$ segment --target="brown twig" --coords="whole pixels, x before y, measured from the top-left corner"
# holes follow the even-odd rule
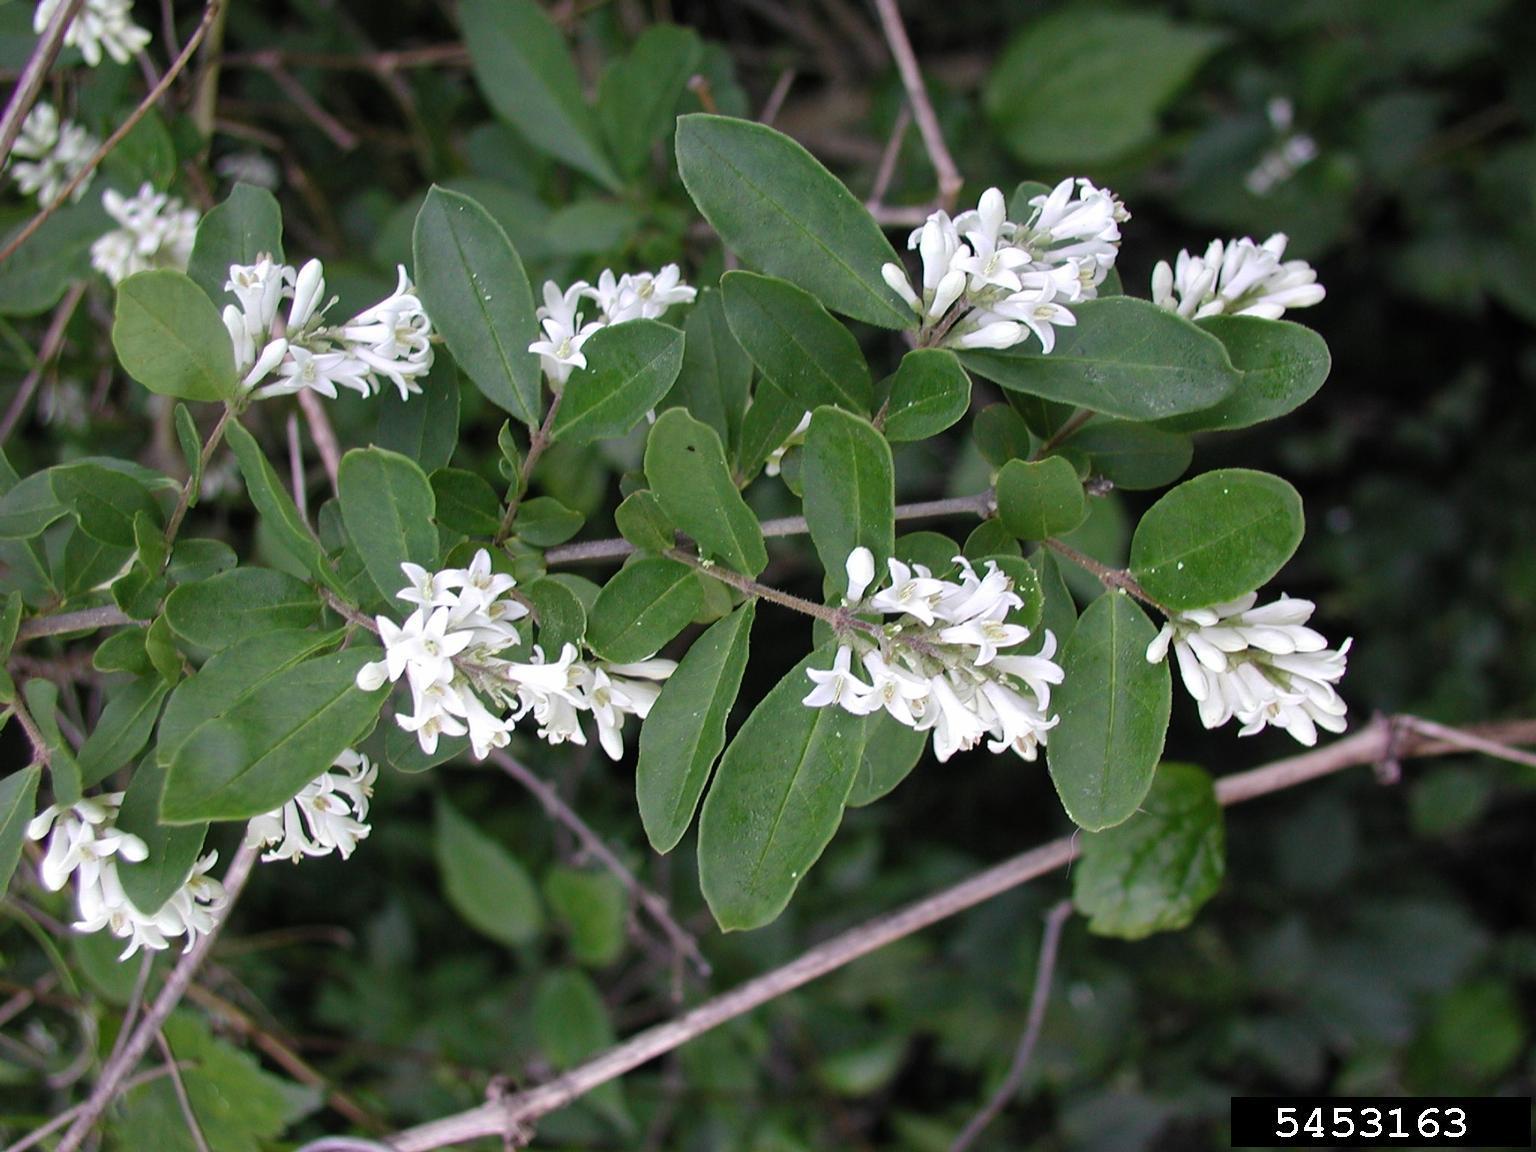
[[[209,0],[202,19],[185,46],[165,74],[120,126],[104,142],[50,203],[42,208],[0,251],[0,263],[4,262],[44,224],[58,208],[70,201],[74,193],[94,172],[107,155],[128,135],[159,100],[190,61],[209,29],[221,5],[221,0]]]
[[[42,33],[24,67],[0,120],[0,166],[7,162],[26,118],[36,103],[46,81],[48,73],[62,49],[66,34],[83,5],[84,0],[64,0]]]
[[[771,126],[783,106],[797,74],[793,68],[786,68],[780,74],[768,96],[758,119],[762,125]]]
[[[1506,744],[1411,715],[1397,716],[1397,723],[1408,730],[1471,751],[1479,752],[1498,759],[1529,767],[1536,767],[1536,755],[1511,747]]]
[[[164,1059],[182,1115],[197,1152],[211,1152],[179,1069],[171,1045],[161,1029],[156,1033],[155,1041]]]
[[[354,55],[281,50],[273,49],[244,53],[223,54],[219,59],[222,65],[229,68],[251,68],[267,70],[277,67],[311,68],[336,71],[389,72],[426,67],[469,66],[470,58],[467,47],[459,42],[394,51],[373,52]]]
[[[964,1152],[998,1116],[1020,1089],[1042,1029],[1054,975],[1061,934],[1075,907],[1070,900],[1063,900],[1054,906],[1047,915],[1035,975],[1035,979],[1025,1028],[1006,1076],[986,1105],[972,1118],[951,1145],[950,1152]]]
[[[359,137],[333,116],[312,96],[304,85],[281,65],[274,65],[266,69],[268,75],[282,90],[294,107],[300,111],[342,152],[354,151],[359,143]]]
[[[584,850],[611,872],[630,895],[650,916],[666,936],[678,953],[686,957],[701,977],[707,978],[712,973],[712,967],[702,954],[694,937],[677,923],[666,901],[658,894],[645,887],[590,827],[559,795],[555,789],[505,751],[497,749],[491,752],[490,759],[508,775],[534,795],[549,816],[571,832]]]
[[[4,443],[20,421],[49,366],[62,349],[68,325],[78,307],[86,289],[86,280],[73,283],[56,309],[40,345],[36,360],[21,384],[0,425],[0,444]]]
[[[1050,539],[1042,542],[1044,546],[1094,575],[1105,588],[1125,592],[1165,615],[1171,617],[1174,613],[1144,591],[1129,571],[1109,566],[1058,540]]]
[[[563,390],[555,392],[543,421],[531,436],[529,448],[519,472],[517,485],[509,497],[503,519],[492,542],[500,546],[510,533],[518,510],[530,487],[534,468],[552,439],[552,429],[564,395]]]
[[[896,63],[925,147],[937,175],[940,207],[947,211],[952,209],[964,181],[948,149],[898,8],[896,0],[875,0],[883,31]]]
[[[904,103],[898,110],[891,132],[877,168],[875,179],[865,207],[873,213],[881,208],[886,194],[894,177],[895,171],[906,136],[912,122],[911,109]]]
[[[553,1080],[494,1103],[487,1104],[401,1132],[387,1142],[397,1152],[426,1152],[505,1132],[512,1124],[529,1124],[700,1035],[741,1016],[885,946],[1067,865],[1080,853],[1080,837],[1074,834],[1039,846],[895,912],[882,915],[811,948],[796,959],[711,1000],[674,1019],[645,1030]],[[1219,780],[1215,790],[1222,806],[1237,804],[1356,766],[1373,764],[1385,750],[1386,726],[1374,725],[1330,745]],[[1507,744],[1536,742],[1536,719],[1483,726],[1473,731],[1481,737]],[[1421,738],[1400,750],[1402,756],[1433,756],[1461,748],[1445,741]]]
[[[39,616],[24,621],[20,624],[17,635],[17,643],[43,637],[124,625],[147,623],[129,616],[113,604],[74,612]]]
[[[236,416],[236,409],[233,403],[226,403],[224,409],[201,450],[199,465],[194,475],[189,475],[179,494],[177,503],[168,521],[164,535],[168,555],[195,494],[217,448],[221,444],[229,424]]]
[[[298,395],[299,405],[329,481],[333,494],[337,491],[341,453],[338,441],[328,415],[318,396],[309,389],[301,389]]]
[[[183,953],[123,1049],[105,1065],[92,1091],[53,1152],[76,1152],[119,1091],[123,1080],[143,1058],[171,1013],[180,1002],[228,919],[248,879],[257,855],[257,847],[241,843],[223,879],[228,901],[220,919],[211,932],[199,938],[189,951]]]

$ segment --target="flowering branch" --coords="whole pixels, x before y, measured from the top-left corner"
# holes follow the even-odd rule
[[[1043,542],[1044,546],[1094,575],[1106,588],[1123,591],[1135,597],[1166,616],[1173,614],[1143,590],[1127,570],[1118,569],[1104,564],[1058,540],[1051,539]]]
[[[696,939],[676,922],[665,899],[645,887],[580,816],[566,803],[552,787],[524,765],[503,750],[494,749],[488,758],[531,793],[550,817],[572,832],[585,850],[613,874],[630,895],[655,921],[680,955],[686,957],[701,977],[711,976],[712,968],[699,949]]]
[[[876,918],[809,949],[794,960],[717,997],[672,1020],[647,1029],[548,1083],[396,1134],[384,1145],[398,1152],[426,1152],[508,1132],[562,1108],[599,1087],[697,1037],[890,944],[1069,864],[1081,853],[1081,836],[1075,833],[1041,845],[897,911]],[[1392,750],[1391,724],[1383,721],[1326,747],[1223,778],[1215,786],[1220,805],[1231,806],[1357,766],[1373,765]],[[1536,718],[1479,726],[1473,734],[1503,744],[1536,742]],[[1427,757],[1462,750],[1460,744],[1414,735],[1394,752],[1400,756]]]
[[[894,57],[923,142],[937,174],[939,192],[938,205],[946,211],[952,208],[964,181],[948,149],[895,0],[875,0],[885,37]]]
[[[71,201],[76,191],[95,171],[98,166],[137,125],[159,101],[190,62],[208,31],[221,5],[221,0],[209,0],[199,25],[165,74],[133,111],[90,157],[52,201],[42,207],[0,252],[0,264],[6,260],[39,230],[58,208]]]
[[[768,601],[823,621],[840,633],[856,630],[874,634],[878,629],[843,609],[829,607],[766,585],[720,565],[703,560],[698,556],[680,549],[668,549],[664,555],[689,566],[703,574],[726,584],[754,597]]]
[[[0,165],[8,160],[26,118],[40,95],[49,71],[60,52],[66,35],[83,5],[85,0],[64,0],[43,32],[25,66],[0,121]]]

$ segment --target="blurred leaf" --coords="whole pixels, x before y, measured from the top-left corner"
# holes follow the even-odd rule
[[[612,62],[603,74],[597,109],[607,146],[620,172],[631,179],[644,171],[653,145],[672,130],[687,82],[697,70],[702,45],[693,30],[659,22],[647,28],[636,41],[627,57]]]
[[[478,86],[498,115],[514,125],[535,147],[589,175],[616,192],[621,184],[603,149],[597,122],[582,95],[580,79],[560,32],[533,0],[466,0],[460,5],[459,18]]]
[[[969,409],[971,392],[970,379],[953,353],[945,349],[918,349],[904,354],[892,379],[883,430],[885,437],[892,442],[924,440],[937,435],[959,421]]]
[[[589,367],[573,372],[564,389],[552,431],[552,438],[577,445],[627,435],[661,402],[677,378],[684,356],[684,337],[680,331],[652,320],[635,320],[602,328],[582,347]]]
[[[1225,398],[1241,380],[1220,341],[1194,324],[1147,301],[1126,297],[1089,300],[1074,307],[1078,325],[1060,330],[1053,353],[1043,356],[1034,342],[1003,351],[966,351],[960,357],[966,367],[1003,387],[1131,420],[1153,420],[1211,407]]]
[[[1089,929],[1098,934],[1133,939],[1185,927],[1219,888],[1225,871],[1224,819],[1210,777],[1197,767],[1176,762],[1159,765],[1150,790],[1133,816],[1117,827],[1083,836],[1082,856],[1073,873],[1073,898],[1079,912],[1090,917]]]
[[[1171,681],[1167,664],[1148,664],[1145,651],[1158,632],[1141,609],[1124,593],[1110,592],[1101,595],[1082,615],[1062,649],[1060,663],[1065,676],[1051,698],[1061,720],[1051,732],[1047,752],[1051,776],[1069,817],[1086,831],[1099,831],[1121,823],[1135,813],[1146,795],[1161,755],[1171,710]]]
[[[1209,409],[1178,416],[1162,422],[1162,426],[1175,431],[1232,430],[1279,418],[1301,406],[1321,389],[1331,369],[1331,357],[1325,340],[1311,329],[1285,321],[1245,316],[1215,316],[1199,321],[1199,326],[1221,340],[1241,378],[1231,394]]]
[[[114,182],[134,189],[148,183],[160,191],[167,190],[176,175],[178,163],[174,143],[164,121],[152,108],[128,132],[102,161],[101,169]]]
[[[870,412],[873,388],[868,367],[853,335],[809,294],[786,281],[735,270],[721,280],[725,314],[733,334],[763,374],[807,411],[822,405],[837,405],[862,414]]]
[[[95,241],[113,227],[113,222],[101,206],[99,197],[91,197],[79,204],[63,207],[48,220],[0,266],[0,316],[33,316],[48,311],[59,302],[69,285],[91,275],[90,248]],[[20,227],[6,231],[7,243]]]
[[[111,342],[127,374],[153,392],[188,400],[209,401],[228,400],[235,395],[238,383],[232,344],[218,309],[201,289],[183,273],[167,268],[133,274],[118,285]]]
[[[800,702],[815,687],[806,672],[832,666],[830,648],[813,653],[791,669],[755,708],[724,753],[701,811],[698,850],[701,888],[718,925],[725,931],[751,929],[770,923],[783,911],[806,872],[813,866],[840,826],[845,803],[859,772],[866,735],[866,720],[836,707],[812,708]]]
[[[748,658],[751,629],[755,616],[755,602],[749,601],[712,626],[691,647],[663,687],[641,729],[636,774],[636,794],[642,823],[652,847],[663,854],[672,850],[687,831],[718,756],[725,745],[726,723],[737,697]]]
[[[653,557],[640,559],[619,570],[604,587],[590,613],[586,641],[593,650],[612,663],[629,663],[649,658],[688,625],[700,605],[699,579],[690,567],[671,559]]]
[[[616,877],[607,872],[595,872],[566,867],[556,867],[545,875],[543,885],[544,897],[552,913],[566,927],[572,957],[580,964],[601,969],[613,963],[622,955],[625,945],[625,929],[629,913],[627,893]]]
[[[19,861],[26,829],[36,810],[36,794],[41,772],[40,766],[32,765],[0,778],[0,891],[7,887]]]
[[[225,200],[210,210],[199,224],[187,271],[191,280],[214,302],[231,302],[225,288],[232,265],[255,265],[264,254],[280,265],[283,261],[282,216],[278,202],[269,191],[238,182]]]
[[[566,1071],[615,1043],[614,1030],[600,992],[586,975],[576,970],[567,969],[550,973],[541,980],[534,997],[534,1031],[540,1048],[555,1070]],[[620,1082],[611,1080],[586,1095],[586,1101],[624,1131],[632,1133],[634,1126],[626,1110]]]
[[[1457,988],[1438,1001],[1429,1027],[1416,1041],[1409,1055],[1408,1081],[1419,1092],[1473,1092],[1484,1088],[1512,1069],[1528,1041],[1527,1016],[1514,990],[1508,984],[1489,978]]]
[[[724,563],[739,572],[756,577],[768,564],[760,523],[740,495],[726,465],[723,449],[715,432],[680,409],[671,409],[661,415],[650,431],[645,454],[645,476],[668,518],[697,542],[701,556]]]
[[[497,842],[456,811],[445,799],[437,800],[434,847],[445,896],[464,921],[488,938],[513,948],[532,942],[543,928],[543,914],[535,887],[524,866]]]
[[[1036,541],[1049,539],[1069,532],[1083,522],[1088,512],[1082,486],[1071,464],[1057,455],[1038,461],[1010,460],[998,475],[996,489],[998,516],[1009,532],[1021,539]]]
[[[414,265],[419,294],[455,360],[485,397],[532,428],[541,420],[542,375],[537,355],[527,349],[539,336],[532,293],[521,259],[503,230],[482,206],[466,196],[435,187],[429,193],[417,217],[413,240]],[[496,0],[473,0],[462,9],[467,13],[489,8]],[[526,0],[508,0],[508,11],[521,10]]]
[[[1172,489],[1145,513],[1132,539],[1130,569],[1142,588],[1154,598],[1173,609],[1186,610],[1229,601],[1261,587],[1278,572],[1299,546],[1304,530],[1302,502],[1292,485],[1277,476],[1243,469],[1226,469],[1203,474]]]
[[[60,732],[57,717],[59,690],[53,682],[42,679],[30,679],[21,687],[25,704],[48,752],[50,778],[55,803],[66,806],[79,802],[82,792],[82,775],[73,751]]]
[[[401,568],[403,562],[413,562],[431,571],[437,568],[439,542],[433,524],[437,509],[432,487],[419,465],[404,456],[377,447],[347,451],[341,460],[337,490],[342,516],[351,544],[357,550],[385,605],[393,605],[394,595],[406,581]]]
[[[680,176],[698,208],[723,239],[747,264],[802,287],[835,312],[885,328],[914,328],[916,318],[882,281],[881,266],[899,261],[875,221],[846,187],[799,144],[767,126],[720,116],[695,114],[679,117],[676,147]]]
[[[320,624],[322,606],[319,596],[309,585],[283,572],[256,567],[243,567],[175,588],[165,603],[165,617],[172,631],[192,645],[215,652],[254,635],[285,629],[303,629]]]

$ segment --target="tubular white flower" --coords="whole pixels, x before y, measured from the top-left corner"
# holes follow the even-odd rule
[[[103,51],[118,64],[127,64],[147,46],[152,35],[132,21],[132,0],[87,0],[65,32],[64,45],[78,48],[87,65],[94,68],[103,61]],[[39,0],[33,19],[34,32],[41,34],[47,27],[63,0]]]
[[[56,109],[49,103],[39,102],[26,117],[12,149],[12,173],[23,194],[36,194],[39,204],[48,205],[55,201],[62,190],[86,165],[99,146],[99,141],[80,125],[60,118]],[[73,192],[71,200],[78,202],[90,186],[91,178],[87,177]]]
[[[781,475],[783,459],[792,448],[802,445],[813,415],[810,411],[806,411],[795,427],[782,443],[769,454],[764,466],[764,475],[774,477]]]
[[[260,859],[267,862],[283,859],[296,863],[306,857],[319,857],[338,851],[343,859],[349,858],[359,841],[369,836],[370,826],[366,824],[377,768],[365,755],[350,749],[338,756],[330,769],[320,775],[284,805],[249,821],[246,844],[267,849]]]
[[[1155,266],[1152,282],[1153,301],[1161,307],[1195,319],[1216,315],[1246,315],[1278,320],[1286,310],[1313,306],[1327,295],[1309,264],[1302,260],[1283,261],[1287,237],[1276,233],[1259,246],[1249,237],[1229,241],[1213,240],[1202,257],[1182,250],[1172,268],[1164,261]]]
[[[340,328],[341,338],[352,345],[351,352],[375,373],[393,382],[403,401],[422,390],[418,381],[430,371],[434,360],[431,322],[403,266],[398,266],[398,286],[390,296],[354,317]]]
[[[873,552],[866,547],[860,546],[851,551],[845,564],[847,583],[846,603],[857,604],[862,600],[865,592],[873,581],[875,573]]]
[[[152,185],[145,183],[134,197],[126,198],[113,189],[105,190],[102,205],[119,226],[98,238],[91,247],[92,266],[115,285],[135,273],[160,268],[186,269],[195,237],[198,219],[196,211],[185,207],[180,200],[155,191]]]
[[[1146,651],[1149,662],[1162,662],[1172,648],[1186,689],[1197,702],[1204,727],[1215,728],[1236,717],[1242,725],[1239,735],[1251,735],[1268,726],[1282,727],[1305,746],[1316,743],[1318,728],[1337,733],[1345,730],[1347,708],[1334,687],[1344,674],[1351,641],[1332,651],[1323,636],[1306,625],[1316,607],[1310,601],[1282,596],[1278,601],[1255,609],[1256,594],[1251,593],[1234,601],[1177,615],[1167,623]]]

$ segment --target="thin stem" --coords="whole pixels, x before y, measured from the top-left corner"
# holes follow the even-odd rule
[[[338,490],[339,470],[341,454],[338,441],[328,415],[318,395],[307,388],[299,392],[298,401],[330,484],[333,494]]]
[[[563,395],[563,389],[555,392],[547,413],[540,427],[533,433],[528,450],[519,473],[517,486],[511,495],[500,526],[493,540],[494,545],[500,546],[510,533],[518,510],[529,488],[534,468],[550,442],[552,429]]]
[[[23,702],[21,693],[17,691],[9,706],[9,711],[14,715],[30,742],[33,753],[33,763],[46,768],[51,767],[51,751],[45,738]]]
[[[899,109],[891,132],[877,168],[875,179],[866,206],[872,212],[880,208],[894,176],[901,149],[912,122],[910,106],[904,103]]]
[[[221,5],[221,0],[209,0],[200,24],[165,74],[121,125],[104,142],[51,202],[42,208],[0,251],[0,263],[4,262],[23,244],[61,207],[70,201],[74,193],[94,172],[107,155],[129,134],[160,99],[191,60],[210,27]]]
[[[49,366],[62,349],[67,328],[86,290],[86,282],[82,280],[72,285],[55,311],[41,344],[35,362],[22,382],[0,425],[0,444],[4,443],[20,421]]]
[[[550,817],[572,832],[585,850],[613,874],[630,895],[650,915],[679,953],[687,958],[701,977],[709,978],[712,968],[699,949],[696,939],[676,922],[666,901],[658,894],[645,887],[587,823],[559,796],[558,792],[531,770],[503,750],[492,749],[489,759],[532,794]]]
[[[1412,716],[1401,716],[1398,721],[1411,731],[1499,759],[1524,766],[1536,767],[1536,755],[1511,747],[1506,744],[1431,721]]]
[[[797,74],[794,68],[786,68],[779,76],[767,98],[758,119],[762,125],[771,126],[783,106]]]
[[[768,601],[823,621],[840,633],[851,631],[863,631],[873,634],[880,634],[877,627],[859,619],[844,609],[832,608],[760,583],[755,580],[716,563],[709,562],[680,549],[668,549],[665,555],[691,567],[703,574],[737,589],[748,595]]]
[[[123,625],[147,623],[129,616],[113,604],[74,612],[34,617],[20,623],[17,635],[17,644],[42,637]]]
[[[175,540],[190,505],[195,487],[199,485],[216,449],[222,441],[229,423],[235,416],[236,409],[233,403],[226,402],[224,409],[202,449],[197,473],[186,480],[179,495],[178,502],[167,524],[164,537],[168,553]]]
[[[255,846],[242,843],[223,878],[228,900],[222,916],[211,932],[199,938],[192,948],[181,956],[160,991],[121,1051],[106,1064],[91,1093],[53,1152],[76,1152],[117,1094],[124,1078],[142,1060],[171,1013],[180,1002],[226,923],[248,879],[258,851]]]
[[[556,1079],[517,1094],[401,1132],[385,1143],[396,1152],[427,1152],[481,1138],[496,1136],[564,1107],[593,1090],[711,1030],[877,950],[1066,865],[1080,854],[1080,837],[1075,834],[1046,843],[892,913],[882,915],[815,946],[788,963],[708,1001],[681,1016],[641,1032]],[[1325,747],[1219,780],[1215,791],[1222,806],[1234,805],[1353,767],[1377,763],[1388,749],[1388,724],[1377,724]],[[1536,743],[1536,719],[1487,726],[1477,734],[1504,743]],[[1422,738],[1397,752],[1404,756],[1439,756],[1457,746]]]
[[[224,38],[230,4],[223,4],[219,9],[209,30],[206,41],[206,51],[196,82],[191,111],[192,121],[206,147],[213,134],[216,117]]]
[[[1032,459],[1042,458],[1072,436],[1097,414],[1090,409],[1079,409],[1054,433],[1046,439]]]
[[[41,1143],[55,1132],[69,1124],[85,1110],[87,1104],[83,1103],[63,1112],[18,1141],[6,1147],[2,1152],[25,1152]],[[128,1079],[122,1083],[122,1092],[126,1093],[168,1075],[172,1069],[166,1066],[160,1066]]]
[[[210,1152],[206,1139],[176,1062],[170,1043],[162,1031],[156,1033],[155,1040],[166,1063],[180,1110],[189,1133],[198,1152]]]
[[[1170,618],[1174,613],[1144,591],[1129,571],[1111,567],[1100,562],[1080,551],[1055,539],[1049,539],[1043,542],[1044,546],[1094,575],[1106,588],[1123,591],[1135,597]]]
[[[64,39],[85,0],[64,0],[44,30],[26,63],[0,120],[0,166],[7,162],[26,118],[38,100],[50,69],[62,49]]]
[[[950,1152],[964,1152],[998,1116],[1020,1089],[1042,1029],[1054,976],[1061,934],[1075,907],[1070,900],[1063,900],[1054,906],[1047,915],[1037,965],[1033,989],[1024,1031],[1005,1079],[980,1112],[970,1121],[951,1145]]]
[[[470,61],[467,47],[459,42],[395,51],[387,51],[350,55],[278,50],[274,49],[235,54],[225,54],[219,58],[223,66],[231,68],[253,68],[268,70],[275,66],[287,66],[305,69],[370,72],[391,72],[422,67],[467,66]]]
[[[328,588],[319,585],[320,595],[329,606],[350,623],[363,628],[376,635],[380,631],[374,619],[366,615]]]
[[[896,63],[924,145],[937,174],[940,206],[946,210],[951,209],[964,181],[948,149],[898,8],[896,0],[875,0],[883,31]]]

